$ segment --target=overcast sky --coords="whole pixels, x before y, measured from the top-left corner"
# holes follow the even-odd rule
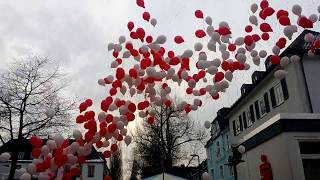
[[[199,28],[205,28],[204,22],[194,19],[194,11],[201,8],[205,15],[212,16],[215,28],[220,21],[228,21],[235,37],[243,34],[243,28],[248,22],[250,3],[261,1],[247,0],[145,0],[147,9],[158,22],[157,27],[153,28],[141,20],[142,9],[136,7],[135,0],[63,0],[57,1],[45,0],[0,0],[0,71],[4,71],[12,59],[35,54],[49,57],[60,62],[65,71],[69,73],[72,79],[69,93],[80,100],[86,98],[93,98],[97,105],[105,95],[105,90],[97,85],[97,80],[111,73],[110,64],[112,55],[107,52],[107,43],[116,42],[120,35],[127,35],[128,31],[126,25],[128,21],[133,21],[137,24],[141,24],[148,31],[154,34],[163,34],[168,37],[168,41],[172,42],[173,37],[178,34],[185,36],[186,44],[179,46],[179,49],[193,48],[195,42],[194,31]],[[249,78],[252,71],[242,72],[236,75],[234,83],[221,100],[210,104],[192,115],[200,121],[212,120],[217,110],[222,107],[231,105],[240,94],[239,87],[244,82],[250,83]],[[299,3],[303,8],[303,13],[309,15],[316,12],[316,8],[320,2],[316,0],[282,0],[280,1],[270,1],[272,6],[276,9],[286,9],[290,11],[293,4]],[[279,35],[281,31],[280,26],[276,31]],[[316,28],[320,29],[318,24]]]

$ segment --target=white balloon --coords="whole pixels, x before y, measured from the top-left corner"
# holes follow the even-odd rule
[[[194,79],[190,79],[188,82],[189,87],[195,88],[196,84],[196,81]]]
[[[72,152],[73,153],[77,152],[77,150],[79,147],[80,146],[79,143],[75,142],[74,142],[70,145],[70,149]]]
[[[257,56],[252,58],[253,62],[256,66],[259,66],[260,64],[260,58],[261,57]]]
[[[113,68],[117,68],[118,64],[119,65],[117,61],[112,61],[110,67]]]
[[[251,57],[255,57],[258,56],[258,52],[256,50],[252,50],[250,53]]]
[[[98,83],[100,86],[105,86],[105,82],[104,79],[100,79],[99,78]]]
[[[185,50],[183,54],[182,53],[182,57],[188,57],[188,58],[192,57],[193,53],[193,51],[191,50]]]
[[[249,17],[249,22],[252,24],[257,26],[258,24],[258,20],[256,16],[252,15]]]
[[[50,108],[48,108],[45,113],[45,115],[49,118],[53,118],[55,116],[56,112],[54,109]]]
[[[226,51],[227,47],[225,44],[221,44],[219,47],[219,50],[222,52]]]
[[[125,129],[121,129],[120,132],[123,136],[126,136],[127,132],[127,129],[123,128]]]
[[[217,32],[213,32],[212,35],[212,40],[216,42],[219,42],[220,40],[220,34]]]
[[[109,106],[109,110],[112,111],[116,110],[117,108],[118,107],[114,104],[112,104]]]
[[[136,93],[136,89],[134,88],[130,88],[130,93],[131,97]]]
[[[130,144],[132,140],[131,136],[127,135],[128,136],[125,136],[124,141],[128,147],[129,144],[130,146]]]
[[[9,160],[11,156],[8,152],[5,152],[1,154],[0,157],[0,162],[5,162]]]
[[[33,174],[37,173],[36,172],[36,165],[32,163],[30,164],[28,164],[27,168],[27,172],[32,175]]]
[[[138,62],[140,62],[141,56],[139,53],[138,56],[135,56],[134,59],[135,60]]]
[[[238,47],[237,53],[240,54],[241,53],[242,54],[246,54],[246,50],[247,51],[245,48],[241,47],[239,49]]]
[[[107,47],[108,47],[108,51],[109,51],[113,50],[115,45],[113,44],[115,43],[109,43]]]
[[[218,68],[215,66],[209,66],[207,70],[208,73],[212,75],[214,75],[216,72],[217,74]]]
[[[221,60],[217,58],[212,61],[212,62],[214,66],[219,67],[221,64]]]
[[[200,106],[202,102],[201,101],[200,99],[194,99],[194,105]]]
[[[142,53],[143,52],[145,53],[149,51],[149,47],[148,46],[144,44],[144,45],[141,46]]]
[[[109,141],[103,141],[103,147],[108,147],[110,145]]]
[[[193,91],[193,95],[196,96],[200,96],[200,94],[199,90],[194,89]]]
[[[167,39],[166,36],[162,35],[158,36],[155,42],[156,43],[160,44],[164,44],[165,43]]]
[[[195,51],[201,51],[203,47],[203,45],[199,42],[197,43],[195,43],[194,48]]]
[[[308,33],[304,36],[304,40],[309,43],[314,41],[315,38],[313,34],[312,33]]]
[[[246,150],[244,146],[242,145],[241,144],[238,148],[238,150],[241,154],[245,153]]]
[[[222,53],[222,58],[223,60],[227,60],[230,56],[230,55],[229,51],[226,51]]]
[[[120,91],[124,96],[127,90],[126,86],[122,86],[120,89]]]
[[[207,60],[207,56],[205,52],[201,52],[199,55],[198,61],[199,60]]]
[[[285,57],[282,57],[280,61],[280,65],[284,68],[288,66],[290,64],[290,60],[287,56],[283,56]]]
[[[20,178],[20,180],[31,180],[31,175],[28,173],[24,173]]]
[[[205,171],[202,175],[202,180],[209,180],[210,178],[209,174],[206,172]]]
[[[41,147],[41,152],[43,156],[44,154],[44,156],[48,154],[50,151],[49,147],[46,145],[45,145]]]
[[[147,116],[145,112],[144,111],[140,111],[139,113],[139,117],[144,118]]]
[[[148,47],[154,51],[158,52],[159,51],[161,47],[157,44],[149,44]]]
[[[124,36],[120,36],[119,39],[119,43],[122,44],[126,41],[126,37]]]
[[[267,56],[267,52],[265,50],[261,50],[259,53],[260,58],[265,58]]]
[[[123,54],[122,58],[129,58],[131,55],[130,51],[125,51]]]
[[[295,15],[300,16],[302,11],[302,9],[300,5],[297,4],[292,7],[292,11]]]
[[[238,55],[237,53],[236,59],[242,64],[244,64],[245,63],[247,58],[245,54],[239,53]]]
[[[117,128],[119,129],[123,129],[125,125],[124,124],[122,121],[118,121],[116,124]]]
[[[206,67],[206,61],[205,60],[202,60],[198,61],[198,67],[201,69],[205,69]]]
[[[55,141],[53,140],[51,140],[49,139],[46,144],[47,144],[48,147],[52,150],[56,149],[57,147],[57,145]]]
[[[277,70],[274,74],[275,78],[280,79],[280,80],[286,77],[287,73],[288,75],[287,71],[280,69],[281,70]]]
[[[313,14],[309,16],[309,19],[314,23],[316,23],[317,22],[319,18],[318,15],[314,14]]]
[[[250,68],[250,64],[245,63],[244,66],[245,64],[245,70],[249,70]]]
[[[255,13],[258,9],[258,5],[256,3],[252,3],[254,4],[251,4],[251,8],[250,8],[252,13]]]
[[[219,23],[219,27],[225,27],[230,28],[227,22],[226,21],[222,21]]]
[[[123,47],[119,44],[115,44],[114,49],[116,52],[121,52],[122,48]]]
[[[244,44],[244,38],[243,37],[239,37],[235,40],[235,44],[238,46],[240,46]]]
[[[280,48],[278,46],[274,46],[272,49],[272,51],[275,55],[279,55],[280,53]]]
[[[216,52],[216,43],[212,41],[209,41],[207,45],[208,50],[215,52]]]
[[[307,54],[309,57],[313,57],[315,54],[315,52],[314,51],[310,49],[310,51],[309,49]]]
[[[297,55],[293,55],[290,57],[290,60],[292,63],[296,63],[300,62],[300,57]]]
[[[212,18],[209,16],[208,15],[205,19],[205,22],[209,25],[211,26],[212,24]]]
[[[204,125],[206,129],[207,129],[211,128],[211,124],[210,121],[205,121]]]
[[[225,74],[225,79],[227,79],[230,83],[232,81],[233,77],[233,73],[232,72],[228,70]]]
[[[62,145],[64,141],[64,139],[62,135],[58,134],[56,134],[53,138],[53,139],[56,143],[56,144],[58,147]]]
[[[157,24],[157,20],[154,18],[153,17],[150,21],[150,22],[152,26],[156,26]]]
[[[211,25],[209,25],[206,30],[207,33],[211,38],[212,36],[215,31],[213,26]]]

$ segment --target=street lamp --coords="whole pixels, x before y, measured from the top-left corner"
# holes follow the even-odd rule
[[[237,171],[237,166],[240,162],[241,163],[246,161],[242,160],[242,154],[244,154],[246,149],[245,148],[243,145],[241,145],[237,147],[232,147],[232,156],[229,156],[228,163],[225,165],[231,166],[233,167],[234,175],[235,180],[239,179],[238,178]]]

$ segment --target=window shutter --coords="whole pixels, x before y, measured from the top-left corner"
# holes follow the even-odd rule
[[[257,101],[254,103],[255,105],[256,117],[258,121],[260,118],[260,114],[258,101]]]
[[[264,95],[265,104],[266,108],[266,111],[267,113],[270,112],[270,108],[268,95],[267,91]]]
[[[233,126],[233,131],[235,137],[237,135],[236,130],[236,123],[234,119],[232,122]]]
[[[283,92],[284,98],[284,100],[287,100],[289,97],[289,95],[287,87],[286,79],[285,78],[281,80],[281,84]]]
[[[255,122],[255,118],[254,113],[253,105],[250,105],[250,108],[251,120],[253,124]]]
[[[243,131],[243,127],[242,116],[240,114],[239,119],[240,127],[240,131]]]
[[[245,130],[248,126],[247,125],[246,112],[243,112],[243,117],[242,115],[243,119],[242,117],[244,125]]]
[[[275,92],[273,87],[268,91],[270,92],[271,100],[272,107],[275,108],[276,106]]]

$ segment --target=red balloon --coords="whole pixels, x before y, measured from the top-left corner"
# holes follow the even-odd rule
[[[117,93],[117,89],[115,88],[111,88],[109,92],[111,96],[115,95]]]
[[[216,95],[211,97],[215,100],[219,99],[219,94]]]
[[[147,44],[148,43],[152,43],[153,41],[153,40],[152,36],[147,36],[146,39]]]
[[[120,134],[119,134],[116,139],[118,140],[116,141],[122,141],[123,140],[123,136]]]
[[[316,40],[314,44],[315,48],[319,49],[320,47],[320,40]]]
[[[99,132],[99,135],[102,137],[106,135],[107,133],[107,129],[104,127],[102,127]],[[107,126],[108,125],[104,122],[106,121],[101,121],[105,123],[102,123],[103,126]],[[102,143],[101,148],[103,145]],[[101,127],[101,124],[100,125]],[[98,147],[98,144],[97,145]]]
[[[221,65],[222,69],[225,71],[229,70],[230,66],[229,62],[225,61],[223,61]]]
[[[126,114],[128,121],[133,121],[135,119],[135,115],[132,113],[128,113],[130,112],[126,113]]]
[[[313,22],[304,16],[300,16],[302,17],[299,17],[298,21],[298,25],[304,28],[313,28]]]
[[[85,102],[89,108],[93,103],[93,101],[91,99],[87,99]]]
[[[200,19],[203,19],[204,15],[203,17],[203,12],[200,10],[196,10],[195,12],[195,16]]]
[[[289,16],[289,13],[287,11],[283,10],[279,10],[276,15],[277,16],[277,20],[278,19],[283,16]]]
[[[236,50],[236,45],[234,44],[229,44],[228,46],[228,50],[233,52],[234,51]]]
[[[269,5],[268,1],[266,0],[262,0],[264,1],[261,1],[260,5],[261,9],[264,9],[268,7]]]
[[[255,43],[256,42],[257,42],[261,39],[259,35],[257,34],[253,34],[252,37]]]
[[[106,121],[109,123],[113,121],[113,115],[109,114],[107,114],[106,117]]]
[[[206,93],[206,92],[205,88],[202,88],[200,90],[199,89],[200,95],[205,95]]]
[[[207,73],[203,70],[202,70],[198,72],[198,77],[200,78],[204,78],[206,74]]]
[[[144,0],[136,0],[136,4],[140,7],[145,8]]]
[[[193,90],[191,87],[188,87],[186,90],[187,95],[188,94],[192,94]]]
[[[132,68],[129,70],[129,74],[131,78],[137,78],[138,77],[138,73],[136,69]]]
[[[115,152],[119,149],[118,148],[117,144],[112,144],[111,147],[111,151],[113,152]]]
[[[115,51],[113,51],[113,54],[114,58],[117,58],[119,54],[119,52]]]
[[[111,151],[106,150],[106,151],[103,152],[103,154],[104,158],[108,158],[111,157],[112,154]]]
[[[281,49],[285,47],[287,41],[286,38],[282,38],[284,37],[280,38],[276,44],[280,49]]]
[[[192,109],[191,109],[190,105],[187,105],[185,108],[185,112],[187,113],[191,112]]]
[[[276,55],[272,55],[271,58],[271,64],[276,65],[280,64],[280,57]]]
[[[136,30],[137,36],[142,42],[145,36],[145,32],[143,28],[139,28]]]
[[[272,16],[275,11],[273,8],[269,7],[268,7],[264,9],[263,12],[266,16]]]
[[[97,148],[99,148],[103,147],[103,142],[101,140],[97,142],[96,143]],[[100,132],[101,132],[101,131],[100,130]],[[101,135],[101,134],[100,133],[100,135]],[[104,135],[105,135],[105,134],[104,133]]]
[[[268,17],[267,16],[266,13],[265,15],[262,9],[259,13],[259,17],[264,20]]]
[[[109,133],[113,133],[117,128],[115,124],[113,123],[111,123],[108,127],[108,131]]]
[[[112,180],[112,177],[108,176],[106,176],[105,175],[104,180]]]
[[[223,27],[219,27],[218,32],[219,34],[223,36],[231,34],[231,32],[229,28],[224,26]]]
[[[168,56],[169,58],[173,58],[174,56],[175,55],[173,51],[168,51]]]
[[[149,21],[150,19],[150,13],[148,12],[144,12],[142,17],[144,17],[142,18],[146,21]]]
[[[248,35],[244,37],[244,42],[247,46],[251,46],[251,45],[254,41],[252,37],[253,36]]]
[[[253,29],[251,25],[247,25],[245,28],[245,31],[248,33],[250,33]]]
[[[134,103],[130,103],[128,106],[128,108],[131,112],[135,112],[136,110],[136,105]]]
[[[33,146],[32,147],[36,148],[40,148],[42,145],[42,141],[39,137],[35,136],[33,136],[29,139],[29,143]]]
[[[214,81],[217,82],[219,82],[224,79],[224,73],[222,72],[217,72],[214,77]]]
[[[81,113],[86,110],[88,106],[87,105],[85,102],[83,104],[82,102],[79,106],[80,113]]]
[[[184,40],[182,36],[175,36],[174,41],[176,42],[174,43],[180,44],[184,42]]]
[[[290,20],[288,16],[281,16],[279,19],[279,23],[284,26],[291,25],[291,24]]]
[[[154,117],[150,116],[147,118],[147,120],[148,124],[152,125],[154,122]]]
[[[268,33],[263,33],[261,36],[261,38],[265,41],[269,40],[270,37]]]
[[[145,69],[150,66],[152,62],[151,61],[149,58],[144,58],[146,59],[142,59],[140,62],[140,67],[141,69]]]
[[[76,123],[80,124],[84,122],[85,120],[84,116],[83,115],[79,115],[78,117],[77,115],[76,122]]]
[[[200,29],[195,32],[196,37],[201,38],[205,37],[206,35],[206,33],[202,30]]]
[[[134,24],[131,20],[129,23],[128,21],[127,27],[130,32],[134,27]]]
[[[260,30],[263,32],[272,32],[273,31],[271,27],[268,23],[264,23],[260,24]]]
[[[125,75],[125,72],[123,68],[117,68],[116,73],[116,78],[119,80],[123,79]]]
[[[138,39],[138,36],[136,32],[132,31],[130,34],[130,37],[133,39]]]
[[[171,107],[172,102],[170,100],[166,100],[164,104],[165,104],[166,107]]]

